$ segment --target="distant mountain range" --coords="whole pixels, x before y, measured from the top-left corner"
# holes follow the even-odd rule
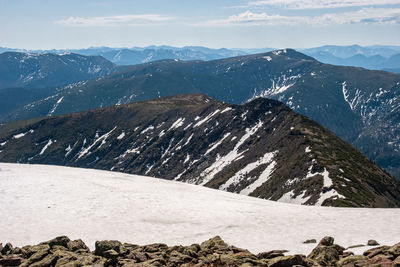
[[[5,48],[0,47],[0,53],[6,51],[13,51],[43,53],[51,53],[62,54],[68,52],[89,56],[102,56],[117,65],[132,65],[150,62],[165,59],[194,60],[212,60],[243,55],[269,52],[278,49],[272,48],[242,49],[214,49],[198,46],[188,46],[180,48],[169,46],[149,46],[147,47],[119,48],[99,47],[93,47],[85,49],[49,50],[35,50],[31,51]],[[369,69],[390,71],[400,73],[400,46],[361,46],[357,45],[345,46],[340,46],[328,45],[324,46],[297,50],[307,55],[311,56],[324,63],[347,66],[354,66],[363,67]]]
[[[88,80],[109,74],[121,68],[116,66],[111,62],[100,56],[84,56],[76,54],[68,53],[60,55],[49,53],[40,53],[5,52],[0,55],[0,114],[8,112],[18,107],[40,99],[45,98],[65,89],[75,86],[83,84],[85,80]]]
[[[310,205],[368,207],[400,207],[400,183],[347,143],[313,121],[292,111],[283,104],[277,101],[259,98],[241,106],[223,103],[203,95],[180,95],[165,98],[54,117],[12,123],[0,126],[0,162],[35,163],[85,167],[125,172],[181,181],[271,200]]]
[[[387,72],[366,70],[360,68],[336,66],[321,63],[310,57],[289,49],[253,55],[210,61],[190,61],[168,60],[133,66],[107,76],[64,90],[44,99],[31,103],[0,117],[1,122],[51,115],[62,114],[133,102],[171,95],[189,93],[202,93],[229,103],[240,104],[260,96],[280,100],[297,112],[306,115],[320,123],[354,145],[369,157],[396,176],[400,178],[400,103],[400,75]]]
[[[41,54],[35,53],[5,52],[0,55],[0,88],[22,87],[39,88],[59,86],[90,79],[112,73],[115,68],[114,64],[100,56],[85,56],[69,53],[60,55],[49,53],[43,53]]]

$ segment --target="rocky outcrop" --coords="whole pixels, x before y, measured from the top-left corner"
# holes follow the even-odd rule
[[[7,244],[1,249],[0,260],[0,266],[123,266],[127,267],[162,266],[194,266],[198,267],[207,266],[220,267],[224,266],[229,267],[239,266],[243,267],[252,266],[278,267],[307,266],[311,267],[332,266],[360,267],[367,266],[385,266],[396,267],[400,266],[400,243],[393,246],[381,246],[365,251],[363,255],[355,255],[350,252],[344,252],[344,248],[334,243],[334,239],[330,237],[323,238],[317,246],[308,256],[302,255],[284,255],[289,251],[283,250],[276,250],[260,253],[256,255],[247,250],[228,245],[218,235],[200,244],[195,244],[188,246],[169,246],[159,243],[141,246],[109,240],[95,242],[95,251],[91,252],[82,240],[71,240],[65,236],[61,236],[39,244],[13,248],[11,244]]]

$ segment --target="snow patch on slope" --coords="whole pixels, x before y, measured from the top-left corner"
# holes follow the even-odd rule
[[[43,165],[27,165],[0,163],[0,209],[2,213],[0,217],[0,237],[18,247],[28,244],[35,244],[64,234],[73,239],[80,238],[93,250],[95,240],[116,240],[142,245],[154,243],[165,243],[169,245],[188,245],[201,242],[219,234],[228,244],[248,249],[254,253],[276,249],[288,249],[290,254],[309,254],[315,245],[303,244],[304,240],[312,238],[319,239],[327,235],[335,237],[335,242],[345,247],[365,242],[372,237],[384,245],[393,245],[399,241],[400,231],[398,224],[400,220],[400,209],[342,208],[303,206],[265,200],[183,183],[106,171]],[[134,212],[127,212],[126,207],[135,207]]]
[[[221,171],[227,166],[241,157],[245,151],[238,152],[239,147],[250,137],[259,130],[263,126],[263,122],[259,121],[256,125],[251,128],[247,128],[244,135],[242,137],[237,143],[234,148],[234,149],[224,156],[216,158],[215,162],[201,173],[200,176],[201,180],[200,184],[203,185],[212,180],[217,173]]]

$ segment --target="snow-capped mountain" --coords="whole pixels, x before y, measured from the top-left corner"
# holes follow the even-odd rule
[[[372,71],[359,68],[328,65],[293,50],[288,49],[259,54],[204,62],[200,61],[187,61],[169,60],[134,66],[117,73],[75,87],[23,107],[7,115],[0,116],[0,120],[5,121],[43,116],[49,114],[61,114],[138,101],[182,93],[203,93],[215,98],[229,103],[240,104],[260,96],[280,100],[297,112],[306,115],[320,123],[347,141],[354,145],[383,168],[400,178],[400,111],[400,75],[381,71]]]
[[[76,54],[68,53],[60,55],[49,53],[32,53],[10,52],[0,53],[0,88],[23,87],[29,87],[42,88],[59,86],[90,79],[111,73],[114,69],[114,64],[99,56],[84,56]]]
[[[203,95],[181,95],[73,114],[2,125],[0,129],[0,162],[36,163],[95,168],[150,176],[190,183],[271,200],[310,205],[374,207],[400,207],[400,184],[350,145],[308,118],[297,114],[278,101],[259,98],[241,106],[223,103]]]

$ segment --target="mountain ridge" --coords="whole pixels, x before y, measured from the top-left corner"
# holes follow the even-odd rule
[[[231,103],[240,104],[260,96],[280,100],[297,112],[308,116],[332,130],[342,138],[350,142],[373,160],[396,176],[400,178],[400,132],[399,117],[396,112],[400,107],[397,100],[400,96],[400,75],[382,71],[372,71],[357,67],[336,66],[322,63],[310,57],[290,49],[285,49],[266,53],[209,61],[190,61],[166,60],[133,66],[121,71],[60,93],[28,105],[7,115],[0,116],[0,121],[6,121],[43,116],[54,110],[54,115],[98,108],[183,93],[203,93],[220,100]]]
[[[310,205],[342,206],[385,207],[400,206],[400,184],[354,148],[311,120],[295,113],[278,101],[260,98],[240,106],[220,102],[204,95],[181,95],[122,105],[19,123],[17,127],[7,129],[7,124],[0,127],[0,161],[7,162],[52,164],[112,170],[186,182],[272,200]]]

